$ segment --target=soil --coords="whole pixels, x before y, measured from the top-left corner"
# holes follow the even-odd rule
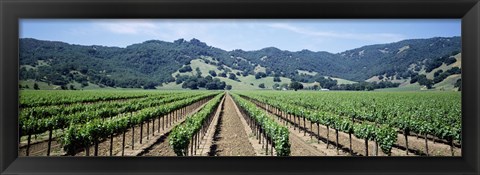
[[[224,103],[223,104],[223,109],[219,118],[218,126],[215,134],[214,135],[214,145],[215,149],[209,154],[216,156],[254,156],[255,152],[253,146],[250,144],[248,135],[244,128],[243,124],[241,120],[240,115],[236,112],[234,102],[230,95],[227,95]]]

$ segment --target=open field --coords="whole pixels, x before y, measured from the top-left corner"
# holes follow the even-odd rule
[[[178,90],[105,90],[101,91],[87,90],[82,91],[60,90],[21,90],[20,96],[19,135],[20,133],[19,156],[222,156],[410,156],[461,156],[461,92],[366,92],[332,91],[328,92],[306,91],[236,90],[232,91]]]

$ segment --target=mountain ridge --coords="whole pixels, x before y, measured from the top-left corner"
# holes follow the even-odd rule
[[[325,76],[357,81],[364,81],[374,76],[380,75],[395,76],[407,79],[416,73],[409,68],[413,65],[427,68],[429,64],[438,65],[438,60],[443,61],[453,53],[461,51],[461,37],[435,37],[426,39],[410,39],[392,43],[369,45],[344,51],[336,54],[323,51],[317,51],[303,50],[294,52],[273,47],[269,47],[253,51],[246,51],[239,49],[227,51],[209,45],[197,39],[189,40],[179,39],[172,42],[157,40],[149,40],[122,48],[93,45],[85,46],[56,41],[44,41],[31,38],[20,38],[20,80],[33,79],[54,84],[63,84],[74,81],[85,83],[85,79],[94,84],[116,87],[139,87],[152,83],[158,85],[175,81],[175,77],[171,76],[173,72],[188,64],[193,60],[202,57],[212,57],[217,67],[224,66],[240,71],[242,75],[256,75],[255,69],[257,66],[264,67],[267,76],[279,76],[302,82],[315,82],[316,76],[299,74],[299,70],[314,72],[320,76]],[[78,76],[72,74],[72,72],[80,72]]]

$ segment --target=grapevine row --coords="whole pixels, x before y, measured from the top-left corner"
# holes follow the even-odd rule
[[[199,139],[201,134],[204,135],[208,126],[211,122],[213,118],[215,109],[217,108],[221,100],[224,95],[224,93],[219,94],[210,101],[199,111],[191,116],[187,117],[186,121],[183,124],[175,126],[169,136],[169,143],[173,149],[175,153],[179,156],[184,156],[188,154],[188,146],[192,147],[190,150],[193,151],[193,145],[198,145],[197,143]]]
[[[425,146],[427,156],[428,154],[428,148],[427,139],[430,135],[433,136],[433,141],[440,139],[447,140],[453,156],[454,141],[460,144],[461,140],[461,112],[459,95],[454,93],[375,93],[353,94],[346,92],[332,94],[326,93],[295,94],[295,98],[291,98],[291,94],[271,93],[253,94],[269,100],[273,103],[276,101],[283,101],[293,105],[293,109],[303,107],[311,110],[331,112],[344,117],[348,117],[355,121],[365,121],[387,125],[392,127],[404,134],[406,150],[408,150],[408,136],[413,132],[418,134],[422,134],[425,139]]]
[[[54,105],[63,105],[75,103],[99,102],[101,101],[118,100],[125,99],[140,98],[147,97],[148,93],[129,92],[125,92],[119,93],[115,91],[52,91],[39,90],[35,91],[21,91],[20,96],[20,108]]]
[[[19,121],[20,125],[20,136],[36,134],[43,133],[50,130],[61,129],[69,126],[75,124],[79,124],[87,122],[93,119],[113,117],[119,114],[124,113],[130,112],[137,111],[144,108],[156,106],[186,98],[198,96],[198,94],[186,94],[184,95],[179,95],[175,97],[166,98],[159,100],[152,98],[148,100],[139,102],[135,101],[131,103],[126,103],[121,106],[113,105],[106,106],[102,108],[86,108],[85,111],[68,115],[60,114],[53,116],[44,118],[40,116],[35,116],[36,113],[31,113],[26,117],[21,117]]]
[[[73,155],[78,148],[86,147],[87,148],[91,145],[95,144],[97,146],[100,139],[105,138],[117,133],[125,132],[129,128],[155,118],[160,118],[171,112],[189,105],[206,98],[210,98],[218,93],[210,93],[208,94],[177,101],[160,106],[147,108],[137,112],[137,113],[122,117],[118,117],[106,120],[98,119],[94,119],[84,124],[78,125],[71,125],[66,131],[62,140],[62,144],[65,151],[68,155]]]
[[[258,130],[262,133],[268,138],[267,140],[271,142],[278,156],[286,156],[290,155],[290,151],[289,134],[288,128],[282,126],[277,123],[263,110],[259,109],[256,105],[249,101],[242,98],[236,94],[231,94],[234,100],[244,112],[248,115],[248,119],[247,123],[249,123],[254,131]]]
[[[246,96],[242,94],[243,97],[248,99],[266,104],[285,112],[287,116],[293,117],[293,121],[303,119],[305,125],[305,119],[317,125],[317,129],[321,125],[327,126],[327,132],[331,127],[338,134],[339,131],[349,134],[350,143],[352,134],[358,138],[365,140],[366,155],[368,155],[368,141],[375,141],[384,153],[388,155],[391,155],[391,150],[397,139],[395,130],[387,125],[366,123],[356,123],[349,118],[343,117],[331,112],[309,110],[303,107],[289,104],[283,101],[274,101],[254,95]],[[319,135],[318,130],[317,131],[317,135]],[[327,134],[327,141],[328,139],[328,132]],[[338,145],[338,138],[337,140],[337,147]],[[350,151],[352,149],[350,144]]]

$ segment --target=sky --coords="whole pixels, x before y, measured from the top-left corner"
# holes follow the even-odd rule
[[[230,51],[236,49],[240,49],[248,51],[261,49],[267,47],[276,47],[282,50],[297,51],[305,49],[313,51],[325,51],[333,53],[337,53],[367,45],[390,43],[408,39],[461,36],[461,19],[368,19],[361,20],[355,19],[235,19],[20,19],[20,38],[33,38],[41,40],[60,41],[72,44],[89,45],[97,45],[123,47],[149,40],[159,40],[171,42],[181,38],[188,40],[195,38],[211,46]]]

